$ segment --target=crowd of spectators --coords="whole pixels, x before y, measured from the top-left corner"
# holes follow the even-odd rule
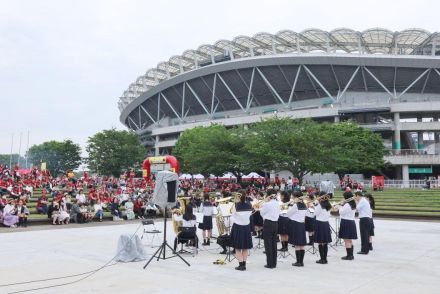
[[[53,225],[63,225],[71,222],[84,223],[95,220],[102,221],[105,216],[110,216],[115,220],[142,218],[156,213],[158,207],[151,202],[152,191],[154,187],[148,186],[142,178],[134,178],[134,172],[124,173],[121,177],[91,176],[86,172],[79,179],[69,172],[64,175],[52,176],[48,170],[43,171],[36,167],[24,171],[17,165],[11,169],[6,165],[0,165],[0,224],[10,227],[27,226],[27,217],[32,213],[46,215]],[[41,195],[37,200],[35,210],[31,211],[26,206],[36,189],[41,189]]]

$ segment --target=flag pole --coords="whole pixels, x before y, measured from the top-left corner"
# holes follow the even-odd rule
[[[11,146],[10,157],[9,167],[11,170],[12,161],[12,157],[13,145],[14,135],[12,132]]]

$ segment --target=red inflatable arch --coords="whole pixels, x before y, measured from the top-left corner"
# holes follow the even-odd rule
[[[150,181],[151,173],[151,165],[156,165],[158,168],[158,170],[168,170],[177,173],[179,173],[179,165],[177,160],[174,156],[168,155],[164,156],[148,157],[144,160],[143,165],[143,178],[148,182]]]

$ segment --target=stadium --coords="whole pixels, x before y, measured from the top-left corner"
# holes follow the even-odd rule
[[[119,99],[120,121],[131,130],[137,133],[143,145],[156,155],[169,154],[180,134],[186,129],[197,126],[218,123],[228,126],[253,123],[274,115],[296,118],[310,118],[317,121],[337,122],[350,119],[381,134],[385,145],[390,151],[386,159],[394,165],[393,177],[404,181],[440,174],[440,33],[432,33],[422,29],[409,29],[395,32],[379,28],[369,29],[361,32],[345,28],[329,32],[317,29],[308,29],[299,33],[284,29],[276,34],[258,33],[252,37],[239,36],[231,40],[220,40],[211,45],[202,45],[197,48],[172,57],[146,72],[132,83]]]

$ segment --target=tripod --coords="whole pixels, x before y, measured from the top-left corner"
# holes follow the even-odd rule
[[[153,258],[157,258],[157,262],[159,259],[163,259],[163,260],[172,258],[177,256],[178,257],[189,266],[191,265],[178,253],[167,243],[166,236],[166,232],[167,224],[166,226],[167,220],[167,208],[165,205],[164,214],[164,228],[163,232],[164,232],[163,238],[163,242],[153,255],[144,266],[143,269],[145,269],[149,264],[152,260]],[[167,247],[171,250],[173,254],[170,256],[166,256],[166,251]]]

